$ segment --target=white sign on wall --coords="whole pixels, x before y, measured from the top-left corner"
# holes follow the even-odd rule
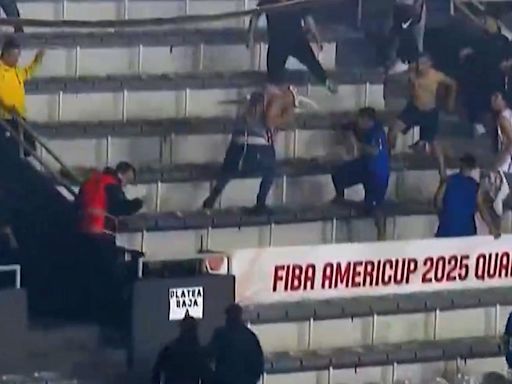
[[[236,301],[244,304],[269,303],[306,300],[318,300],[347,297],[364,296],[459,289],[473,289],[491,287],[512,286],[512,235],[504,235],[498,241],[489,236],[458,238],[376,242],[294,247],[283,247],[237,250],[231,256],[231,271],[236,277]]]
[[[171,321],[183,319],[187,314],[192,317],[199,319],[203,319],[203,306],[204,302],[203,300],[204,296],[203,287],[198,286],[196,287],[170,288],[169,291],[169,320]]]

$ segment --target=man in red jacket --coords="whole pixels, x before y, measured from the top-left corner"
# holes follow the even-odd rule
[[[107,168],[102,172],[94,172],[81,186],[77,200],[78,204],[80,217],[79,228],[82,233],[89,234],[115,234],[116,228],[116,218],[120,216],[128,216],[136,213],[142,208],[143,204],[142,200],[137,198],[131,200],[127,198],[123,190],[125,186],[134,182],[136,175],[136,170],[134,166],[127,162],[120,162],[115,169]]]
[[[80,248],[84,255],[81,278],[85,280],[83,285],[90,310],[95,319],[101,321],[104,325],[119,326],[123,323],[127,315],[127,303],[125,291],[127,279],[121,260],[124,253],[119,253],[115,239],[117,217],[135,214],[142,208],[143,203],[141,199],[128,200],[122,188],[133,182],[136,176],[136,171],[134,166],[126,162],[120,162],[115,169],[107,168],[102,172],[95,172],[82,184],[76,201],[79,212],[79,230],[83,235],[82,243]]]

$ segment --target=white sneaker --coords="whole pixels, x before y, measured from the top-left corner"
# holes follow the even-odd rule
[[[473,125],[474,131],[474,136],[477,137],[481,136],[485,134],[486,134],[486,129],[484,125],[480,123],[476,123]]]
[[[388,74],[391,75],[399,74],[404,72],[408,70],[409,69],[409,65],[408,64],[401,61],[398,61],[388,69]]]

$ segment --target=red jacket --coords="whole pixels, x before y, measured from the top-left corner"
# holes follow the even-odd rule
[[[80,215],[79,230],[85,233],[94,234],[115,233],[116,227],[116,219],[107,213],[108,205],[106,190],[106,186],[114,184],[120,184],[119,179],[113,175],[106,173],[96,172],[83,183],[80,189],[78,200]]]

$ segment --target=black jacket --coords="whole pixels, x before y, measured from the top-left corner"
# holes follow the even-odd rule
[[[152,379],[152,384],[159,384],[162,374],[165,378],[164,384],[189,384],[208,383],[211,379],[212,373],[208,363],[206,354],[196,338],[189,338],[180,336],[163,348],[159,354],[153,370]]]
[[[143,203],[141,199],[128,199],[122,188],[121,184],[121,180],[119,180],[119,183],[108,185],[105,189],[107,200],[107,212],[111,215],[116,217],[121,216],[128,216],[132,215],[136,213],[142,209]],[[114,169],[106,168],[103,172],[115,176],[117,179],[118,177]]]
[[[210,343],[209,350],[215,362],[215,379],[217,384],[256,384],[263,373],[264,365],[264,359],[262,349],[257,336],[248,328],[242,324],[236,324],[218,328],[215,332]]]

